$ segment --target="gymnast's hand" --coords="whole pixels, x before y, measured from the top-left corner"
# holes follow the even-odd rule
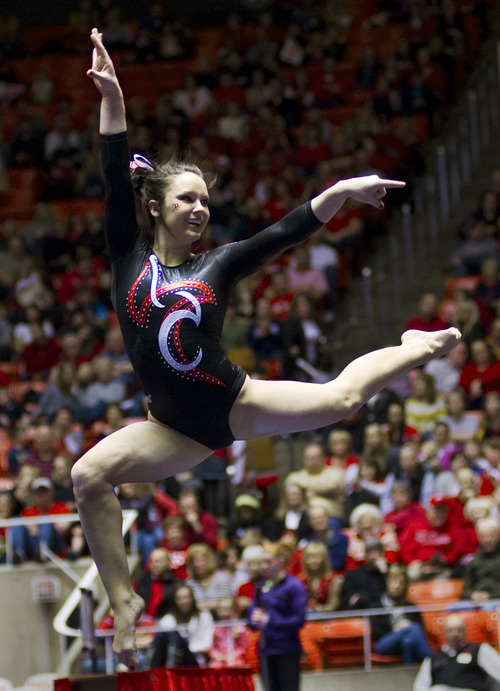
[[[115,72],[113,63],[102,41],[102,33],[99,33],[97,29],[93,27],[90,38],[94,46],[92,56],[92,67],[87,72],[87,76],[93,79],[95,84],[103,96],[121,93],[121,90]]]
[[[387,189],[404,187],[407,184],[403,181],[385,179],[381,178],[377,175],[370,175],[352,178],[342,181],[338,184],[344,184],[348,196],[360,202],[369,204],[377,208],[383,208],[384,206],[382,199],[387,193]]]

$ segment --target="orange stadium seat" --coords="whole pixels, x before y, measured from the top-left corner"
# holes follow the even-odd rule
[[[320,654],[320,669],[339,667],[361,666],[365,663],[364,642],[365,625],[362,618],[332,620],[323,624],[317,634],[316,639]]]
[[[463,588],[463,579],[438,579],[434,580],[417,582],[410,585],[408,591],[407,597],[410,602],[416,605],[433,604],[450,604],[460,599]]]

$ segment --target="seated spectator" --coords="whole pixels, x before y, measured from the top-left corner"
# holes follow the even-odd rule
[[[83,448],[83,427],[79,422],[75,422],[72,412],[68,408],[62,407],[57,412],[51,426],[55,445],[57,449],[75,459],[80,456]]]
[[[466,410],[467,403],[465,395],[461,389],[456,389],[447,393],[445,397],[448,413],[443,420],[448,426],[451,441],[457,443],[462,443],[479,435],[480,421],[479,416]],[[500,394],[491,393],[498,398],[498,411],[500,415]],[[499,430],[500,435],[500,425]]]
[[[491,321],[490,316],[481,312],[478,304],[470,295],[468,291],[464,290],[455,290],[453,315],[450,321],[452,325],[457,327],[462,334],[463,341],[470,349],[470,344],[474,341],[480,339],[484,339],[487,328],[487,322]]]
[[[149,483],[124,483],[118,486],[118,496],[122,510],[126,510],[130,509],[139,512],[135,523],[135,527],[137,538],[137,544],[141,557],[142,566],[145,567],[153,550],[158,547],[163,535],[159,518],[156,513],[156,503],[154,498],[153,489]]]
[[[340,592],[340,609],[345,610],[369,609],[376,606],[385,590],[386,578],[388,566],[385,556],[385,549],[381,542],[377,540],[367,541],[366,547],[365,562],[355,568],[346,571]]]
[[[472,342],[470,348],[470,356],[471,360],[464,365],[459,382],[466,396],[469,409],[482,409],[484,404],[484,396],[491,391],[500,392],[500,361],[494,359],[492,354],[485,340],[481,339]]]
[[[32,487],[32,482],[40,476],[40,470],[34,466],[28,465],[23,465],[20,469],[14,481],[14,486],[12,490],[12,495],[14,502],[14,515],[19,516],[22,510],[28,506],[32,505],[34,501],[34,493]]]
[[[346,569],[352,569],[364,563],[366,559],[366,545],[370,542],[375,540],[383,544],[385,558],[388,563],[394,563],[398,561],[399,555],[399,545],[396,533],[389,525],[384,525],[383,513],[379,507],[372,504],[364,503],[356,507],[349,517],[350,527],[345,530],[348,540],[347,558]]]
[[[69,524],[65,523],[49,523],[37,525],[21,526],[12,527],[14,551],[23,559],[29,559],[46,560],[42,548],[46,546],[59,556],[63,556],[65,551],[65,537]],[[21,511],[21,517],[34,517],[67,514],[69,510],[66,504],[54,502],[54,487],[52,482],[49,478],[41,477],[34,480],[32,484],[34,503]]]
[[[439,393],[447,393],[456,389],[459,385],[460,376],[463,368],[467,361],[468,357],[468,351],[467,346],[464,341],[460,341],[445,357],[433,359],[424,366],[424,370],[429,374],[433,376],[436,390]]]
[[[464,618],[458,614],[448,614],[444,621],[444,632],[445,642],[439,651],[434,652],[424,659],[415,679],[412,691],[428,691],[432,689],[445,689],[452,691],[462,688],[458,685],[463,683],[463,675],[467,675],[469,679],[468,684],[470,688],[487,688],[493,678],[497,683],[500,679],[500,657],[495,649],[487,643],[473,643],[468,640],[466,623]]]
[[[447,424],[444,420],[438,420],[435,424],[432,432],[428,434],[428,439],[422,443],[420,450],[420,461],[425,463],[425,468],[439,472],[450,469],[450,461],[451,455],[462,448],[460,444],[455,443],[451,441],[449,428]]]
[[[438,316],[439,301],[436,295],[432,293],[425,293],[421,298],[419,305],[418,314],[414,317],[407,321],[403,329],[403,332],[411,329],[415,329],[429,332],[436,331],[448,328],[449,324]]]
[[[2,491],[0,494],[0,520],[10,519],[14,517],[14,501],[12,495],[6,491]],[[0,564],[5,564],[7,560],[7,545],[6,534],[7,528],[3,527],[0,527]],[[14,563],[20,563],[23,556],[15,552],[13,555],[13,559]]]
[[[465,565],[464,574],[464,585],[461,598],[471,600],[477,603],[484,603],[492,599],[500,599],[500,585],[498,579],[498,571],[500,564],[500,520],[495,517],[481,518],[477,523],[476,530],[479,542],[479,549],[469,562]]]
[[[254,352],[256,359],[257,370],[262,373],[266,372],[270,365],[274,365],[278,374],[281,374],[281,363],[283,356],[283,337],[281,324],[273,318],[270,304],[268,298],[260,298],[256,303],[255,316],[247,337],[247,342]]]
[[[103,349],[100,354],[113,362],[115,374],[128,386],[133,382],[135,377],[131,363],[125,348],[123,337],[119,327],[111,327],[106,331]]]
[[[248,632],[245,626],[241,624],[233,626],[228,626],[218,625],[217,622],[228,622],[238,619],[238,610],[236,602],[233,598],[224,597],[217,601],[215,609],[216,620],[215,627],[213,634],[213,642],[209,652],[210,661],[209,666],[213,668],[232,667],[244,666],[247,664],[245,659],[248,646]]]
[[[329,455],[326,460],[326,465],[342,468],[345,471],[349,465],[359,463],[359,458],[353,452],[353,441],[352,436],[348,430],[334,429],[329,432],[327,439],[327,451]]]
[[[207,666],[209,652],[213,643],[214,621],[210,612],[199,609],[192,588],[187,584],[182,584],[174,590],[172,606],[169,613],[160,619],[159,625],[165,630],[156,634],[153,643],[150,667],[203,667]],[[179,626],[183,626],[181,630],[172,630]]]
[[[307,498],[304,488],[292,483],[286,483],[282,488],[282,495],[281,500],[275,514],[276,519],[282,524],[282,532],[289,531],[293,531],[297,536],[299,540],[308,537],[310,533],[310,528],[308,523],[307,508]]]
[[[156,619],[160,618],[170,611],[173,601],[173,595],[178,586],[182,584],[183,580],[173,576],[172,572],[170,556],[168,550],[163,547],[157,547],[151,552],[145,569],[136,584],[135,590],[143,599],[145,603],[145,614],[146,614]]]
[[[481,446],[483,459],[480,466],[479,491],[479,495],[491,495],[495,493],[500,483],[500,438],[494,437],[489,437],[484,440]]]
[[[172,574],[178,579],[183,580],[187,578],[187,553],[189,544],[184,535],[184,524],[183,519],[179,516],[169,516],[163,520],[163,536],[159,546],[167,549],[170,556]]]
[[[282,375],[284,379],[293,379],[303,381],[327,381],[333,377],[330,373],[332,364],[330,350],[326,334],[319,322],[316,308],[311,297],[305,293],[297,292],[292,302],[289,315],[283,324],[283,346],[284,350]]]
[[[449,501],[440,495],[436,495],[431,498],[425,517],[409,521],[400,538],[400,557],[404,564],[408,566],[408,575],[411,581],[425,580],[450,577],[458,563],[461,553],[460,545],[461,541],[461,534],[460,527],[451,522]]]
[[[230,580],[233,598],[235,597],[240,586],[248,581],[248,573],[246,570],[245,566],[241,561],[241,555],[242,551],[238,545],[230,544],[223,548],[218,554],[220,569],[228,575]]]
[[[455,276],[467,276],[476,275],[480,273],[482,263],[487,257],[495,255],[497,248],[497,240],[489,234],[487,225],[479,219],[474,221],[468,229],[466,237],[452,254],[451,259],[451,268],[453,269]]]
[[[364,503],[372,504],[378,507],[381,497],[386,493],[386,483],[384,475],[381,471],[377,462],[372,458],[361,458],[357,466],[357,475],[353,475],[349,474],[349,480],[346,484],[346,492],[345,515],[350,516],[355,508]]]
[[[223,597],[232,597],[232,591],[231,580],[226,572],[217,568],[217,557],[215,551],[205,543],[197,543],[190,546],[187,553],[187,565],[188,577],[186,581],[192,588],[198,607],[203,610],[214,610],[217,600]]]
[[[184,531],[184,537],[189,544],[200,542],[205,543],[215,550],[217,548],[218,540],[218,526],[216,517],[212,514],[206,511],[201,510],[198,494],[192,488],[186,488],[180,491],[178,502],[179,516],[183,519]]]
[[[248,545],[243,551],[241,557],[247,571],[249,578],[246,582],[239,586],[236,599],[239,615],[245,616],[250,606],[255,593],[256,586],[262,581],[263,575],[263,568],[262,561],[264,553],[263,549],[261,545]]]
[[[425,511],[419,502],[414,500],[411,485],[406,480],[394,479],[391,485],[390,490],[392,505],[392,509],[386,512],[384,516],[384,524],[392,526],[398,536],[403,532],[408,522],[413,519],[425,516]]]
[[[44,380],[48,379],[50,371],[53,367],[57,365],[60,359],[61,349],[55,337],[47,336],[39,325],[33,325],[31,328],[33,341],[23,349],[22,356],[25,366],[28,378],[36,380]]]
[[[272,315],[274,319],[281,320],[287,319],[289,315],[294,295],[294,293],[289,286],[287,273],[281,269],[272,273],[271,278],[271,282],[265,293],[265,297],[269,300],[271,308]]]
[[[475,436],[479,441],[491,437],[500,437],[500,392],[495,391],[491,391],[484,396],[484,404],[481,417],[475,416],[478,425]]]
[[[346,564],[348,539],[341,529],[341,523],[339,519],[331,515],[331,507],[327,500],[318,496],[309,500],[308,507],[308,518],[312,533],[310,537],[305,544],[311,541],[323,542],[327,548],[332,570],[336,572],[344,571]]]
[[[36,467],[41,475],[48,478],[51,477],[53,469],[53,462],[57,452],[52,428],[46,424],[41,424],[35,428],[32,434],[32,442],[29,455],[24,460],[22,465],[28,465]]]
[[[325,544],[317,541],[311,541],[304,548],[302,552],[302,573],[299,578],[306,587],[308,594],[308,609],[317,612],[332,612],[338,609],[339,603],[339,592],[342,582],[342,578],[334,574],[331,567],[328,552]]]
[[[496,317],[492,322],[490,327],[489,332],[485,339],[492,353],[495,360],[500,360],[500,318]]]
[[[258,539],[264,539],[274,542],[279,539],[283,531],[282,525],[278,519],[271,515],[267,515],[263,513],[261,500],[253,494],[248,493],[244,493],[237,496],[234,503],[236,511],[236,515],[235,519],[230,521],[227,528],[227,538],[230,543],[235,543],[243,546],[241,541],[245,534],[249,532],[254,532]]]
[[[73,458],[67,454],[59,453],[54,459],[51,478],[54,490],[54,498],[55,502],[67,504],[66,505],[71,512],[76,511],[76,504],[74,495],[73,484],[71,476],[71,470],[73,463]]]
[[[311,299],[315,305],[322,305],[329,291],[329,287],[324,270],[312,266],[309,247],[303,244],[294,248],[290,262],[287,268],[288,285],[291,291],[295,293],[301,292],[307,294]]]
[[[408,578],[405,568],[399,565],[394,564],[389,566],[386,579],[386,587],[380,598],[379,602],[375,607],[389,610],[388,615],[370,617],[372,636],[375,643],[373,650],[376,654],[401,656],[403,665],[411,665],[417,662],[421,662],[431,651],[425,632],[422,618],[419,612],[403,612],[402,609],[411,605],[406,596],[408,585]]]
[[[407,423],[405,417],[405,410],[403,402],[393,402],[389,404],[387,411],[387,422],[381,426],[389,438],[389,447],[400,447],[409,442],[419,442],[421,437],[417,430]],[[390,459],[391,453],[390,448],[387,455]],[[390,468],[390,461],[388,465]]]
[[[422,369],[416,373],[412,383],[412,394],[405,400],[405,417],[407,424],[416,429],[418,433],[422,434],[427,433],[432,431],[436,422],[446,416],[446,407],[444,397],[436,391],[434,378]]]
[[[303,488],[309,501],[314,497],[320,497],[326,499],[330,506],[330,515],[339,518],[343,518],[344,514],[345,492],[344,473],[341,468],[326,465],[326,458],[321,443],[311,442],[306,445],[303,450],[303,466],[301,470],[289,473],[285,480],[285,485],[294,484]]]
[[[126,395],[126,386],[115,371],[115,367],[111,360],[105,357],[97,357],[92,362],[92,368],[95,376],[95,380],[90,382],[81,392],[79,398],[81,404],[83,408],[82,416],[84,421],[88,423],[100,418],[104,415],[107,407],[110,403],[121,403],[124,399]]]

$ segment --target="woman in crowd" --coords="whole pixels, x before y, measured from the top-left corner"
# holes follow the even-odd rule
[[[342,579],[334,574],[331,568],[327,549],[324,543],[317,541],[311,541],[305,547],[302,553],[302,563],[303,571],[300,579],[306,587],[308,594],[308,609],[317,612],[332,612],[339,608],[339,593]]]
[[[217,562],[215,553],[207,544],[200,542],[192,545],[188,548],[187,555],[187,568],[189,577],[186,582],[190,585],[194,593],[198,607],[203,610],[214,610],[217,601],[222,597],[232,597],[232,586],[230,577],[225,571],[217,569]]]
[[[208,659],[208,654],[213,642],[214,622],[211,613],[199,609],[192,589],[188,584],[180,584],[173,594],[173,604],[170,612],[160,619],[158,623],[165,630],[156,634],[153,644],[150,664],[150,668],[161,667],[187,666],[192,667],[206,667]]]

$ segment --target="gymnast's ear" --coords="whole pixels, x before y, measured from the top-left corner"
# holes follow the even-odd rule
[[[148,207],[150,212],[152,216],[156,217],[160,217],[159,205],[157,201],[152,199],[148,201]]]

